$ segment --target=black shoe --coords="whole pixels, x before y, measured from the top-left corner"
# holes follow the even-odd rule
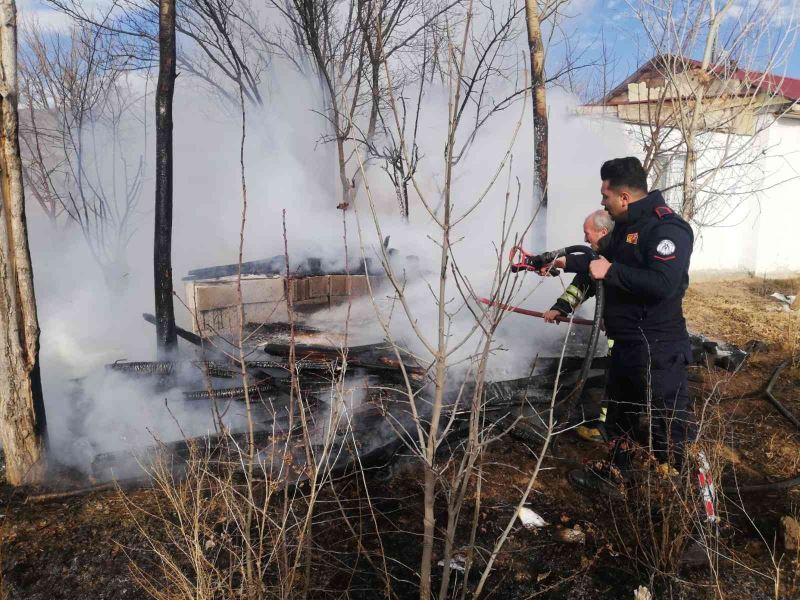
[[[625,496],[624,478],[612,467],[605,469],[595,469],[588,466],[582,469],[575,469],[568,474],[569,481],[579,489],[616,500],[623,500]]]

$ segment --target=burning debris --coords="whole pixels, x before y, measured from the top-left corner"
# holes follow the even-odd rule
[[[304,437],[318,445],[331,444],[326,467],[341,473],[353,467],[355,459],[365,469],[386,469],[406,445],[413,444],[417,424],[428,419],[432,406],[430,373],[409,353],[386,342],[347,346],[345,334],[308,327],[302,320],[292,324],[274,315],[286,312],[287,297],[304,310],[316,310],[364,293],[370,267],[362,265],[362,273],[324,272],[320,260],[305,261],[288,279],[280,273],[286,269],[282,257],[242,264],[242,295],[247,323],[244,328],[244,364],[237,360],[238,351],[229,334],[239,317],[235,264],[194,270],[187,276],[187,294],[195,311],[195,333],[178,328],[178,335],[200,348],[204,359],[150,362],[117,361],[106,368],[152,384],[153,394],[168,386],[178,387],[184,400],[213,403],[223,413],[234,403],[249,399],[256,416],[257,460],[260,466],[282,464],[286,451],[299,468],[271,473],[286,484],[303,477],[308,456],[302,442]],[[538,436],[545,426],[554,385],[559,380],[558,401],[563,401],[580,379],[584,360],[579,332],[573,332],[564,358],[538,357],[528,377],[486,382],[480,398],[488,424],[504,431],[513,427],[523,438]],[[177,466],[199,447],[213,455],[226,436],[219,432],[197,438],[159,444],[133,452],[116,452],[98,456],[92,465],[95,476],[101,479],[133,472],[165,455]],[[454,381],[446,394],[443,418],[450,422],[449,435],[455,439],[468,431],[469,404],[476,391],[473,383]],[[693,335],[695,362],[736,368],[748,353]],[[586,400],[602,398],[607,357],[595,356],[592,361],[581,401],[586,415]],[[244,433],[233,431],[228,441],[242,445]],[[300,422],[306,423],[307,431],[296,431]],[[409,400],[409,393],[414,394],[414,407]]]

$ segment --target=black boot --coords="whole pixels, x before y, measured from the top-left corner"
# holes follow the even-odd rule
[[[625,478],[621,471],[613,465],[606,463],[595,463],[580,469],[575,469],[568,474],[568,478],[571,483],[583,491],[590,492],[602,497],[606,497],[616,500],[623,500],[625,496]]]

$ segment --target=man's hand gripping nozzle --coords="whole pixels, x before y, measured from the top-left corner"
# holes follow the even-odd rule
[[[511,271],[515,273],[522,270],[535,271],[541,275],[548,274],[554,276],[560,275],[560,270],[552,266],[556,258],[558,258],[558,251],[548,252],[536,255],[531,254],[525,251],[520,245],[512,247],[509,254],[509,260],[511,264]]]

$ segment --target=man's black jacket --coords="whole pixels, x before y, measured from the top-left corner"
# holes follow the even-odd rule
[[[689,281],[688,272],[693,245],[693,233],[691,227],[667,206],[660,191],[654,190],[646,197],[629,205],[627,221],[617,223],[606,247],[600,251],[612,264],[604,280],[606,293],[604,317],[607,336],[617,342],[632,341],[677,341],[689,339],[682,311],[682,300]],[[587,274],[590,260],[587,255],[568,255],[565,271]],[[587,291],[587,296],[594,292],[592,285]]]

